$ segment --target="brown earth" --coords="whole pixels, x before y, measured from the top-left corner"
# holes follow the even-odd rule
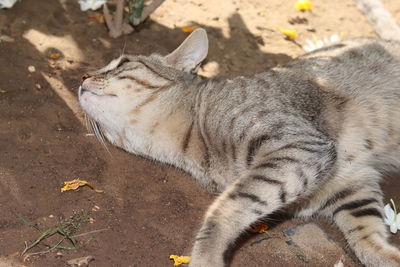
[[[103,228],[108,230],[76,237],[81,248],[75,251],[55,250],[43,255],[30,257],[23,263],[27,266],[66,266],[67,260],[90,255],[96,259],[89,266],[171,266],[169,254],[188,254],[205,210],[215,197],[206,192],[184,173],[171,167],[128,154],[110,146],[110,153],[106,152],[92,136],[86,136],[87,132],[80,120],[81,113],[77,110],[75,97],[80,75],[89,69],[101,66],[124,51],[133,54],[166,53],[174,49],[186,36],[179,27],[195,25],[204,27],[208,31],[210,42],[210,54],[200,73],[206,76],[231,76],[252,74],[286,62],[292,58],[304,53],[300,45],[314,33],[319,36],[341,33],[346,38],[358,36],[373,36],[374,32],[351,0],[331,1],[314,0],[315,6],[312,12],[301,13],[293,8],[294,1],[250,0],[220,1],[216,0],[200,1],[167,0],[152,16],[152,21],[131,34],[117,39],[109,39],[104,25],[80,11],[76,0],[22,0],[9,10],[0,10],[0,35],[12,37],[14,41],[0,40],[0,266],[11,266],[11,262],[2,264],[1,255],[9,261],[22,262],[23,257],[17,256],[25,247],[25,242],[32,243],[42,232],[24,224],[17,214],[38,226],[42,231],[79,211],[87,212],[92,221],[79,228],[78,235]],[[301,220],[288,220],[262,234],[248,236],[236,251],[232,266],[331,266],[339,260],[340,255],[315,249],[320,254],[306,254],[306,259],[288,245],[288,239],[281,231],[300,224]],[[59,192],[64,180],[85,179],[105,193],[97,193],[86,186],[76,191]],[[397,193],[400,188],[399,176],[393,175],[382,183],[387,199],[393,198],[397,204],[400,200]],[[331,239],[345,248],[343,238],[330,223],[321,220],[317,223],[323,226]],[[276,30],[277,26],[298,29],[299,35],[295,42],[288,41]],[[400,20],[400,6],[397,0],[385,0],[386,7]],[[348,266],[357,266],[351,253],[345,249],[348,259]],[[30,253],[47,249],[41,245],[33,248]],[[297,16],[303,24],[289,24]],[[60,59],[50,59],[53,53],[61,53]],[[399,236],[393,236],[393,242],[400,246]],[[27,66],[35,66],[36,72],[29,72]]]

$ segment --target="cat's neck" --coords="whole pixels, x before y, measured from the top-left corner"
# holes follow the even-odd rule
[[[128,151],[136,154],[149,156],[159,161],[177,166],[197,177],[204,175],[203,167],[204,163],[204,144],[200,133],[196,116],[196,104],[200,97],[202,90],[208,90],[212,81],[205,78],[195,77],[187,77],[175,84],[173,88],[160,94],[155,101],[153,101],[143,108],[137,119],[133,121],[126,127],[125,136],[121,137],[121,146]]]

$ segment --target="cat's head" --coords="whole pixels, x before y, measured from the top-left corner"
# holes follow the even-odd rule
[[[145,135],[145,129],[148,125],[165,111],[166,105],[170,105],[174,102],[166,103],[162,96],[169,94],[179,85],[179,81],[194,74],[207,55],[208,49],[208,41],[206,33],[203,29],[195,29],[176,50],[165,56],[154,54],[147,56],[135,56],[123,55],[113,60],[106,66],[94,72],[89,73],[82,76],[82,83],[79,89],[79,103],[88,116],[97,136],[103,134],[113,143],[121,146],[120,140],[127,127],[136,127],[135,131],[139,135]]]

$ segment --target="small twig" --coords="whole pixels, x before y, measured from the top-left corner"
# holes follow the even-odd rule
[[[116,10],[113,16],[110,15],[109,10],[107,4],[104,4],[103,8],[103,12],[106,24],[109,30],[109,33],[110,37],[115,38],[119,37],[123,34],[128,34],[130,33],[135,29],[127,23],[123,22],[123,9],[125,1],[126,0],[118,0]]]
[[[99,232],[110,230],[109,228],[103,228],[105,229],[100,229],[91,231],[84,233],[76,235],[71,236],[74,238],[87,235]]]
[[[141,17],[140,22],[142,22],[153,12],[166,0],[153,0],[151,4],[147,6],[145,6],[142,12],[142,13]]]
[[[115,24],[116,27],[120,28],[122,27],[123,19],[123,9],[125,1],[126,0],[118,0],[117,3],[115,14],[114,20]]]
[[[31,245],[27,246],[21,254],[22,255],[24,255],[27,251],[41,242],[41,241],[57,232],[57,229],[54,229],[50,228],[43,232]]]
[[[23,261],[27,261],[25,260],[32,256],[37,255],[41,255],[49,253],[51,251],[59,246],[66,238],[67,237],[63,237],[57,244],[53,245],[48,249],[44,251],[42,251],[31,253],[26,254],[24,258],[23,257]],[[23,254],[24,253],[20,254],[23,255]]]

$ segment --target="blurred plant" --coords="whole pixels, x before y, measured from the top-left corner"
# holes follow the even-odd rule
[[[124,7],[127,1],[123,0],[116,0],[116,8],[114,13],[110,15],[110,13],[107,3],[103,5],[103,12],[106,24],[109,30],[109,35],[114,38],[116,38],[122,35],[131,33],[134,30],[133,26],[137,26],[147,18],[157,7],[161,5],[164,0],[127,0],[128,14],[128,21],[124,21]]]
[[[129,20],[131,24],[135,26],[141,23],[141,16],[143,11],[144,5],[144,0],[128,0],[128,5],[130,14],[129,16]]]

